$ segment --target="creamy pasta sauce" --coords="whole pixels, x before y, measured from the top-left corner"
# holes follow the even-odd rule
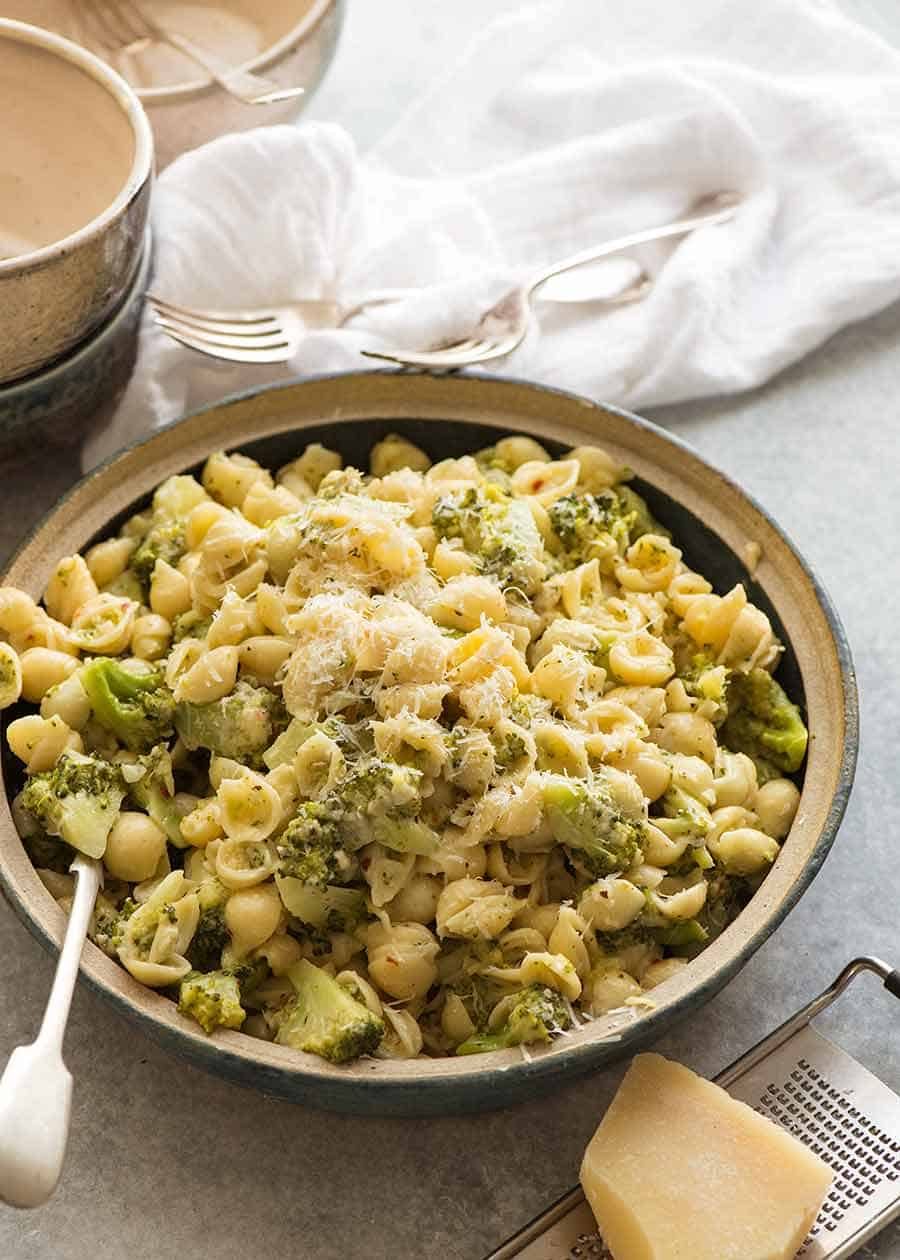
[[[134,158],[134,137],[128,120],[106,90],[78,68],[37,47],[7,39],[0,39],[0,117],[3,126],[0,147],[0,259],[18,256],[57,242],[94,220],[114,200],[126,181]]]

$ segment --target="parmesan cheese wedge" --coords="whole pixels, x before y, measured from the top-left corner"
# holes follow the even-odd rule
[[[615,1260],[791,1260],[803,1242],[832,1181],[832,1170],[790,1134],[687,1068],[654,1054],[637,1055],[584,1155],[580,1180],[604,1239]]]

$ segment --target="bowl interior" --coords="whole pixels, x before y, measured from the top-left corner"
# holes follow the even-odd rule
[[[547,389],[503,380],[422,377],[376,371],[295,383],[235,399],[198,414],[123,455],[75,489],[16,558],[5,580],[39,594],[56,558],[112,531],[166,475],[196,467],[215,449],[240,449],[272,467],[291,460],[309,441],[322,441],[356,464],[387,432],[401,432],[437,459],[487,446],[505,433],[528,432],[556,451],[593,440],[637,471],[636,485],[692,563],[722,591],[742,580],[750,598],[767,612],[786,648],[780,676],[793,698],[805,707],[813,734],[797,821],[764,885],[734,923],[681,973],[654,991],[655,1009],[635,1021],[630,1014],[604,1016],[524,1061],[516,1050],[470,1059],[363,1062],[342,1069],[232,1032],[208,1040],[177,1013],[169,1000],[145,989],[92,945],[86,947],[82,970],[98,989],[143,1021],[148,1032],[198,1063],[241,1082],[296,1100],[353,1111],[417,1113],[502,1105],[638,1049],[719,989],[744,964],[798,899],[823,861],[836,832],[850,790],[856,750],[855,687],[845,640],[827,597],[781,532],[743,492],[661,431],[621,412]],[[38,936],[57,942],[63,915],[32,871],[4,805],[0,839],[0,874],[14,907]],[[3,747],[3,772],[8,791],[14,790],[21,772]],[[743,557],[751,540],[763,551],[755,578],[748,573]]]

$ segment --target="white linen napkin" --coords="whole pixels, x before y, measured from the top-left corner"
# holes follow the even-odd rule
[[[158,180],[153,215],[158,295],[197,307],[263,306],[280,300],[325,297],[348,303],[385,287],[412,286],[418,291],[402,303],[368,309],[341,329],[313,332],[285,367],[242,367],[216,362],[171,343],[144,314],[137,370],[114,420],[85,449],[86,467],[157,426],[235,390],[298,374],[371,367],[359,350],[422,346],[468,332],[487,307],[533,267],[622,233],[667,222],[704,194],[729,188],[743,200],[734,221],[642,253],[656,281],[645,301],[624,307],[542,305],[524,346],[491,368],[635,408],[753,387],[817,345],[842,325],[872,313],[900,296],[900,55],[873,34],[847,20],[829,0],[696,0],[686,5],[657,0],[546,0],[491,23],[452,70],[363,158],[345,131],[327,124],[271,128],[223,138],[178,160]]]

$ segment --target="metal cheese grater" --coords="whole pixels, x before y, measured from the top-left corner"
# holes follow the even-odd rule
[[[836,1178],[816,1221],[798,1255],[805,1260],[845,1260],[900,1213],[900,1098],[854,1059],[812,1027],[810,1021],[833,1002],[857,976],[866,971],[877,974],[892,994],[900,999],[900,973],[876,958],[863,957],[852,960],[826,990],[718,1076],[715,1081],[796,1136],[833,1168]],[[611,1260],[580,1187],[575,1187],[485,1260]]]

